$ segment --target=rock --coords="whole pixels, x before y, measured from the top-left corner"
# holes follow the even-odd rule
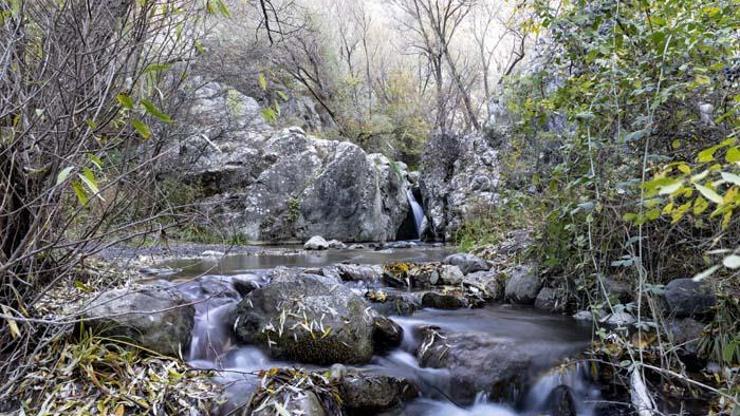
[[[348,247],[344,243],[338,240],[333,239],[333,240],[328,241],[328,247],[332,249],[345,249]]]
[[[470,273],[490,270],[490,265],[484,260],[471,254],[462,253],[458,253],[446,257],[443,262],[446,264],[457,266],[461,270],[464,275],[468,275]]]
[[[565,309],[565,300],[562,299],[562,295],[555,289],[546,287],[541,289],[535,300],[534,306],[538,309],[553,313],[563,312]]]
[[[260,106],[256,101],[223,84],[213,82],[191,87],[188,114],[183,114],[185,138],[171,144],[157,168],[162,177],[184,175],[184,182],[199,190],[198,208],[250,242],[304,241],[316,234],[346,242],[389,241],[394,239],[410,208],[406,198],[408,187],[405,177],[396,173],[390,160],[379,154],[369,154],[356,145],[347,141],[318,139],[295,127],[276,131],[266,123],[260,114]]]
[[[541,286],[538,276],[535,271],[535,267],[531,265],[520,265],[512,268],[507,271],[509,278],[505,287],[505,298],[512,302],[522,304],[531,304],[535,301]]]
[[[551,391],[548,397],[547,401],[549,405],[551,416],[577,416],[575,401],[571,389],[565,385],[560,385]]]
[[[632,299],[632,293],[631,288],[629,283],[621,281],[616,280],[612,278],[604,278],[604,286],[606,290],[609,295],[614,297],[620,302],[624,304],[629,303]]]
[[[179,357],[183,351],[188,351],[194,322],[195,308],[174,287],[155,285],[117,289],[102,293],[90,303],[83,315],[97,331],[108,337],[128,339],[143,347],[165,355]]]
[[[665,288],[665,299],[670,313],[677,318],[709,315],[716,303],[716,296],[712,287],[707,282],[695,282],[689,278],[684,278],[680,279],[676,279],[668,283]]]
[[[241,295],[235,288],[231,280],[223,276],[211,275],[207,275],[187,282],[177,284],[176,287],[180,293],[195,306],[196,310],[200,310],[210,308],[214,308],[241,299]]]
[[[504,286],[499,277],[499,272],[495,271],[481,271],[467,274],[463,280],[463,285],[476,288],[481,291],[482,295],[486,299],[495,301],[503,298],[504,292]]]
[[[377,283],[382,280],[383,272],[382,266],[376,265],[363,265],[341,264],[337,264],[322,269],[322,274],[326,275],[335,276],[343,281]]]
[[[365,245],[361,244],[351,244],[348,248],[348,249],[353,250],[365,249],[366,247]]]
[[[461,293],[450,293],[428,292],[422,296],[422,306],[426,307],[442,309],[459,309],[467,306],[467,302]]]
[[[383,269],[386,282],[390,285],[396,287],[406,287],[410,286],[416,288],[428,288],[435,285],[458,285],[462,283],[464,276],[457,266],[445,265],[438,263],[390,263],[385,265]]]
[[[361,364],[369,362],[373,353],[373,316],[367,313],[368,303],[343,285],[334,284],[311,275],[303,275],[300,279],[278,281],[252,292],[239,303],[235,312],[234,330],[238,340],[264,347],[273,358],[291,360],[303,363],[326,364],[342,363]]]
[[[637,321],[632,315],[624,311],[615,311],[607,316],[600,321],[610,327],[616,328],[617,327],[624,327],[632,324]]]
[[[210,250],[206,250],[205,252],[204,250],[201,254],[202,257],[216,257],[216,258],[225,256],[225,253],[220,251]]]
[[[403,337],[403,328],[390,319],[383,316],[376,316],[373,320],[373,345],[375,353],[380,353],[387,352],[401,345]]]
[[[291,268],[283,266],[278,266],[270,271],[267,276],[271,283],[287,283],[300,282],[306,278],[318,281],[328,285],[340,284],[341,282],[339,276],[331,275],[322,275],[311,273],[307,270],[299,268]],[[320,270],[316,270],[316,272],[323,272]]]
[[[342,380],[339,389],[343,404],[349,410],[349,414],[374,414],[400,405],[405,401],[413,399],[420,395],[418,387],[407,380],[383,375],[349,375]]]
[[[453,136],[445,134],[438,134],[431,137],[427,143],[421,157],[419,185],[423,199],[423,206],[429,222],[425,239],[452,240],[465,220],[475,216],[477,212],[494,208],[498,199],[496,192],[500,181],[500,167],[497,151],[487,138],[480,134],[473,134],[462,136]]]
[[[234,288],[242,297],[247,295],[252,291],[260,287],[260,283],[261,279],[259,276],[251,274],[244,274],[242,275],[237,275],[231,276],[231,281]]]
[[[329,243],[323,237],[319,236],[312,236],[304,245],[304,249],[309,250],[325,250],[330,247]]]
[[[691,318],[672,320],[669,326],[670,334],[673,340],[673,345],[674,345],[687,353],[695,355],[698,353],[699,344],[699,340],[703,334],[705,325]]]
[[[580,311],[573,315],[573,318],[578,321],[582,321],[589,322],[593,320],[593,316],[592,312],[588,311]]]
[[[452,398],[463,403],[472,403],[479,392],[487,393],[491,400],[509,399],[515,401],[516,397],[529,382],[529,368],[532,360],[523,349],[508,341],[485,334],[473,332],[461,333],[444,333],[433,327],[428,327],[423,330],[424,338],[417,352],[419,363],[422,367],[445,368],[450,371],[450,393]]]
[[[367,291],[366,298],[372,302],[371,307],[380,314],[386,316],[391,316],[395,315],[406,316],[410,315],[421,307],[421,302],[414,294],[403,292],[391,292],[386,290],[378,291]]]

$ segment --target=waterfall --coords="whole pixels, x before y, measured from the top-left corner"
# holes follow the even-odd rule
[[[407,199],[411,207],[414,219],[414,223],[416,228],[418,238],[421,238],[422,229],[424,217],[424,212],[421,206],[416,199],[411,189],[407,189]]]

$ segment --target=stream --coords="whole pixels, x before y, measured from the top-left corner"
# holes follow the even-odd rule
[[[557,386],[565,385],[570,388],[578,415],[592,415],[591,402],[599,399],[599,390],[589,382],[587,369],[578,364],[554,370],[565,357],[573,357],[586,349],[590,341],[590,327],[584,327],[569,317],[544,313],[529,307],[504,304],[490,304],[481,308],[447,310],[423,308],[408,316],[388,316],[404,329],[401,347],[381,355],[375,355],[370,363],[356,368],[369,373],[405,378],[416,383],[421,390],[421,397],[406,403],[400,414],[409,416],[460,415],[502,416],[551,414],[549,398]],[[318,268],[340,263],[378,265],[390,262],[421,262],[440,261],[454,250],[443,246],[427,246],[419,244],[407,248],[335,250],[308,252],[288,247],[269,248],[258,253],[247,253],[193,260],[170,261],[166,266],[177,271],[170,277],[189,298],[197,301],[195,321],[188,360],[192,367],[217,370],[217,380],[225,385],[229,401],[221,410],[226,414],[243,404],[259,384],[258,371],[275,367],[295,367],[326,370],[324,367],[272,360],[260,347],[239,344],[231,330],[228,319],[241,298],[233,296],[204,295],[204,281],[231,282],[235,279],[261,286],[269,283],[269,271],[275,267]],[[530,357],[527,373],[529,381],[525,390],[507,400],[494,402],[480,391],[473,402],[462,402],[452,398],[457,383],[449,370],[442,368],[426,368],[420,365],[415,353],[421,344],[419,328],[433,324],[447,334],[483,334],[487,338],[513,346],[512,350]],[[392,289],[364,282],[347,283],[354,292],[361,294],[370,289]],[[478,368],[482,375],[487,368]]]

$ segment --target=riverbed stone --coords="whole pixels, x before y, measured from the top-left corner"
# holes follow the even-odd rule
[[[529,382],[529,370],[531,359],[526,352],[509,341],[478,332],[446,333],[435,327],[422,328],[423,339],[417,352],[419,363],[422,367],[445,368],[450,371],[450,393],[452,398],[463,403],[472,403],[479,392],[487,393],[492,400],[515,399]]]
[[[358,282],[364,282],[372,284],[378,283],[382,280],[383,272],[382,266],[376,265],[339,264],[328,266],[329,267],[322,268],[322,274],[329,276],[335,276],[343,281]]]
[[[541,285],[538,274],[536,272],[536,266],[525,264],[512,267],[506,273],[509,278],[505,287],[505,298],[513,303],[524,304],[530,304],[534,303],[539,292]]]
[[[446,264],[457,266],[461,270],[464,275],[468,275],[470,273],[490,270],[490,265],[484,260],[471,254],[465,253],[458,253],[446,257],[443,262]]]
[[[495,301],[503,298],[504,292],[504,285],[500,277],[500,272],[492,270],[488,271],[482,271],[470,273],[463,278],[463,286],[473,287],[477,288],[485,299]]]
[[[169,356],[178,357],[189,348],[194,321],[195,307],[175,288],[168,285],[149,285],[145,286],[116,289],[105,292],[93,299],[83,314],[95,330],[108,337],[127,339],[147,349]]]
[[[330,243],[320,236],[314,236],[304,243],[304,249],[309,250],[325,250],[330,248]]]
[[[421,303],[420,296],[414,293],[389,290],[371,290],[367,292],[365,296],[371,303],[371,307],[378,313],[385,316],[407,316],[411,315],[417,310],[421,308]]]
[[[389,263],[384,266],[383,270],[386,283],[394,287],[405,287],[420,288],[429,288],[436,285],[460,285],[463,281],[464,276],[461,270],[457,266],[431,262],[429,263]]]
[[[674,279],[665,286],[665,299],[670,313],[677,318],[698,316],[700,317],[709,315],[716,303],[716,296],[712,287],[706,282],[696,282],[690,278]]]
[[[343,404],[350,414],[375,414],[399,406],[405,401],[413,399],[420,395],[419,388],[407,379],[381,375],[349,374],[342,379],[339,389]]]
[[[565,311],[565,305],[564,296],[555,288],[544,287],[540,291],[537,296],[534,304],[535,308],[544,311],[554,313],[559,313]]]
[[[318,397],[314,392],[308,391],[299,391],[295,392],[286,389],[281,391],[278,398],[272,398],[272,403],[262,407],[258,404],[253,406],[260,409],[252,413],[251,416],[275,416],[283,414],[291,415],[314,416],[333,416],[327,413]],[[280,411],[276,404],[281,406]],[[282,410],[288,413],[281,413]],[[287,406],[283,406],[286,402]]]
[[[373,319],[368,303],[345,286],[329,283],[318,276],[304,275],[299,280],[275,282],[252,292],[238,304],[235,313],[234,331],[238,340],[263,347],[274,358],[321,365],[337,363],[363,364],[369,362],[373,353]]]
[[[434,291],[425,293],[422,297],[422,306],[431,308],[444,309],[459,309],[467,306],[467,302],[464,296],[461,292],[448,292],[444,293]]]
[[[378,315],[373,318],[373,345],[375,353],[384,353],[396,348],[401,344],[404,333],[402,327],[392,320],[382,315]]]

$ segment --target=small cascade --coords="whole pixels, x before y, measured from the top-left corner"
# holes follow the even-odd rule
[[[422,237],[421,236],[423,223],[425,217],[423,209],[419,203],[416,199],[411,189],[407,189],[407,199],[412,210],[414,221],[415,226],[418,238]]]
[[[600,390],[589,381],[589,376],[588,365],[583,363],[576,363],[565,368],[561,368],[553,370],[542,376],[529,390],[525,403],[526,410],[530,412],[537,412],[548,411],[551,404],[552,394],[559,386],[566,386],[571,393],[578,415],[591,415],[593,411],[591,403],[600,398]]]

